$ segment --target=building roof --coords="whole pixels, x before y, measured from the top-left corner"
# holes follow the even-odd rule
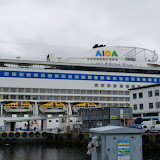
[[[130,90],[135,90],[140,89],[153,87],[160,86],[160,83],[155,83],[157,84],[153,84],[139,87],[127,89]]]
[[[140,134],[145,132],[141,129],[131,128],[127,127],[115,126],[106,126],[102,127],[94,128],[89,129],[90,132],[102,134]]]

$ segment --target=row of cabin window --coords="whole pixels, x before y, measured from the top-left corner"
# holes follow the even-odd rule
[[[160,102],[155,102],[155,106],[156,108],[160,108]],[[149,109],[153,109],[154,107],[153,103],[149,103],[149,105],[148,103]],[[139,104],[139,110],[143,110],[144,109],[144,105],[143,104]],[[138,105],[136,104],[134,104],[133,107],[134,110],[137,110],[138,109]],[[146,109],[146,108],[145,107],[145,109]]]
[[[41,100],[47,100],[45,99],[50,100],[74,100],[72,99],[76,100],[80,100],[85,101],[87,100],[90,101],[129,101],[129,97],[85,97],[87,96],[83,97],[75,97],[59,96],[33,96],[25,95],[27,96],[19,95],[13,95],[7,96],[9,95],[3,95],[3,99],[21,99],[32,100],[30,99],[36,100],[40,99]]]
[[[113,88],[117,88],[118,85],[117,84],[113,84]],[[120,83],[119,87],[122,88],[125,86],[121,84]],[[101,84],[100,86],[103,87],[105,87],[105,84]],[[108,89],[110,86],[111,88],[111,84],[107,84]],[[96,87],[97,87],[100,85],[96,83],[95,86]],[[129,85],[125,85],[126,88],[129,88]],[[131,85],[132,88],[135,88],[135,85]],[[140,87],[142,85],[137,85],[137,87]]]
[[[74,75],[74,78],[73,75],[59,74],[50,74],[40,73],[40,75],[39,77],[39,73],[28,73],[18,72],[20,73],[14,72],[12,72],[12,76],[14,77],[18,76],[21,77],[25,77],[25,73],[26,74],[26,77],[32,77],[32,74],[33,74],[33,77],[37,78],[41,77],[42,78],[47,78],[45,77],[52,78],[53,78],[54,75],[54,78],[62,78],[66,79],[64,78],[73,79],[81,79],[79,78],[83,79],[94,80],[99,80],[99,76],[83,75]],[[135,77],[131,77],[131,81],[137,81],[141,82],[139,81],[148,82],[158,82],[158,78],[143,78]],[[113,75],[112,80],[117,81],[115,80],[124,81],[130,81],[130,77],[120,77],[114,76]],[[105,80],[105,77],[106,77],[106,80],[111,80],[111,76],[105,76],[100,76],[100,80]],[[4,72],[4,76],[9,76],[9,72]],[[160,83],[160,78],[159,81]]]
[[[34,89],[28,88],[3,88],[2,91],[5,92],[20,92],[33,93],[31,92],[36,93],[60,93],[75,94],[106,94],[121,95],[129,95],[129,91],[113,91],[97,90],[80,90],[74,89],[76,90],[72,90],[68,89],[70,90],[60,89],[62,90],[56,89],[42,89],[32,88]]]
[[[148,91],[148,97],[152,97],[153,95],[153,91]],[[155,91],[155,96],[159,96],[160,94],[159,95],[159,90],[155,90],[154,93]],[[143,98],[143,93],[141,91],[139,94],[139,98]],[[134,93],[133,95],[133,99],[136,99],[137,97],[137,93]]]

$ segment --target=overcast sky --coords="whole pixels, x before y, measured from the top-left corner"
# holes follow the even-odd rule
[[[9,56],[25,56],[44,57],[49,53],[55,53],[56,56],[67,57],[77,55],[84,51],[91,49],[94,44],[104,44],[107,46],[124,46],[141,47],[156,51],[160,58],[160,20],[159,22],[160,14],[160,0],[84,0],[0,0],[0,56],[4,55]]]

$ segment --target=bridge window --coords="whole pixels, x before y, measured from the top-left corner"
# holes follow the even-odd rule
[[[42,76],[44,79],[45,75],[46,74],[41,74],[41,78]]]
[[[17,73],[16,72],[12,72],[12,76],[17,76]]]
[[[27,78],[28,77],[31,77],[31,73],[26,73]]]
[[[75,75],[75,79],[79,79],[79,75]]]
[[[68,78],[71,79],[72,79],[72,75],[68,75]]]
[[[4,76],[9,76],[9,72],[4,72]]]
[[[34,73],[34,77],[38,77],[38,73]]]

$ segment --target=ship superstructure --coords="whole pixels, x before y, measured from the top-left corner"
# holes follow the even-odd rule
[[[76,57],[72,57],[64,59],[60,57],[56,58],[53,54],[49,54],[46,61],[38,60],[27,60],[20,57],[13,59],[6,58],[0,59],[0,89],[1,111],[1,117],[12,117],[12,113],[7,111],[4,106],[10,103],[17,102],[27,102],[32,105],[33,108],[28,111],[30,112],[23,112],[23,110],[14,109],[14,117],[33,116],[53,116],[59,112],[66,114],[73,114],[74,112],[73,106],[80,104],[85,104],[92,103],[99,107],[130,107],[129,90],[127,89],[155,83],[160,83],[160,65],[157,61],[158,57],[155,52],[147,49],[134,47],[123,47],[117,46],[109,47],[102,45],[95,45],[92,49]],[[57,108],[57,104],[63,104],[63,107]],[[51,102],[52,106],[48,105],[43,105]]]

